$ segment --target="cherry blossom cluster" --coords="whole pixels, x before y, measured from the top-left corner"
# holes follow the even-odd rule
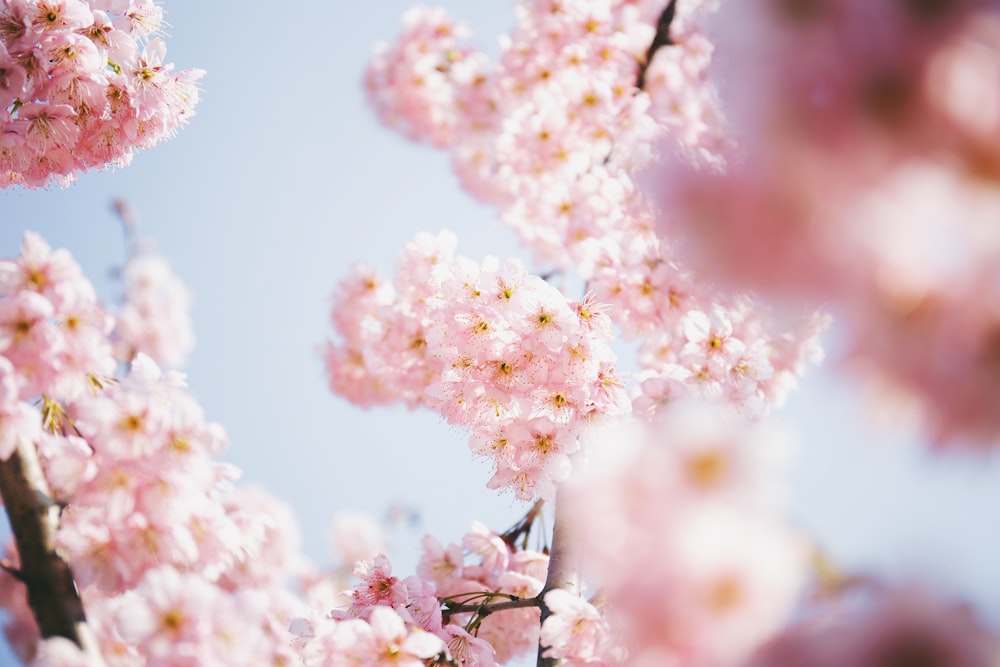
[[[686,268],[685,249],[653,227],[657,209],[639,189],[639,175],[652,156],[652,141],[665,134],[679,142],[688,158],[717,169],[727,144],[707,72],[713,50],[700,25],[715,8],[712,2],[669,3],[674,15],[664,42],[647,63],[648,52],[667,2],[540,1],[517,4],[513,32],[503,38],[497,63],[461,43],[469,31],[438,9],[415,9],[405,15],[402,35],[373,59],[366,81],[371,101],[383,122],[409,137],[449,150],[464,187],[481,199],[499,205],[501,221],[513,228],[541,261],[562,270],[574,268],[600,301],[613,306],[615,322],[626,337],[642,336],[640,407],[647,411],[678,395],[712,396],[730,401],[738,410],[758,416],[782,401],[807,362],[817,360],[817,335],[825,328],[820,317],[806,313],[794,321],[776,321],[750,296],[726,296],[701,275]],[[706,318],[729,340],[726,353],[710,346],[719,341]]]
[[[460,543],[443,546],[434,536],[425,536],[417,574],[403,579],[393,576],[390,560],[382,552],[356,561],[352,571],[357,582],[348,591],[329,596],[330,585],[340,580],[327,574],[307,582],[306,591],[310,609],[330,609],[326,614],[295,618],[290,624],[303,665],[332,667],[401,664],[495,667],[537,651],[539,627],[539,607],[531,601],[541,592],[549,557],[517,541],[531,531],[531,522],[516,525],[523,532],[500,535],[475,521]],[[384,539],[370,521],[355,514],[345,514],[336,521],[337,546],[342,558],[373,548]],[[523,605],[491,612],[483,611],[498,603],[507,604],[519,600]],[[346,536],[359,537],[359,541],[343,541]]]
[[[361,560],[354,565],[353,572],[360,581],[343,599],[340,605],[321,618],[298,617],[292,620],[290,630],[300,639],[295,643],[303,664],[311,666],[355,666],[388,664],[393,655],[404,665],[419,665],[445,651],[442,640],[433,633],[441,628],[440,605],[432,589],[415,576],[402,580],[392,575],[391,563],[384,554],[377,554],[370,560]]]
[[[147,148],[171,136],[194,115],[202,70],[189,69],[175,72],[172,65],[165,62],[165,42],[157,36],[163,24],[163,9],[153,0],[3,0],[0,4],[0,188],[15,185],[42,187],[53,181],[64,185],[72,181],[78,171],[129,163],[136,149]]]
[[[183,366],[194,344],[193,326],[190,317],[191,296],[185,286],[174,273],[166,260],[147,249],[141,249],[130,256],[122,272],[124,291],[123,303],[116,313],[115,329],[112,334],[116,359],[128,362],[140,353],[149,356],[162,366],[177,368]]]
[[[0,577],[0,604],[9,615],[4,629],[13,649],[30,667],[95,667],[276,664],[343,665],[424,664],[433,657],[443,664],[494,664],[535,649],[539,623],[537,605],[513,609],[489,618],[461,607],[466,603],[533,598],[541,589],[547,562],[545,554],[517,549],[495,533],[476,523],[462,542],[474,563],[465,564],[461,550],[426,538],[420,576],[398,581],[384,555],[354,565],[359,582],[348,595],[330,594],[340,575],[318,571],[300,556],[295,523],[288,509],[260,490],[233,487],[239,471],[215,459],[226,443],[221,427],[207,421],[177,372],[164,373],[148,355],[136,353],[126,374],[116,378],[111,332],[117,329],[69,252],[51,249],[38,235],[27,233],[19,257],[0,263],[0,392],[3,445],[0,464],[20,452],[37,451],[47,489],[37,490],[60,506],[54,549],[69,564],[94,642],[83,650],[64,638],[41,639],[21,580],[19,551],[9,544]],[[349,516],[336,524],[342,560],[369,556],[381,540],[370,524]],[[511,272],[505,283],[511,294],[543,291],[544,282],[533,286],[522,269]],[[429,244],[410,247],[412,265],[431,269]],[[316,622],[289,621],[323,608],[335,610]],[[417,282],[412,289],[432,290],[431,284]],[[600,327],[599,309],[591,316]],[[589,319],[571,310],[572,318]]]
[[[1000,414],[995,407],[1000,383],[1000,227],[1000,42],[1000,11],[995,3],[970,0],[948,2],[821,0],[807,2],[728,2],[712,34],[720,56],[710,72],[739,145],[726,153],[727,170],[698,169],[685,159],[668,159],[648,176],[649,190],[658,193],[660,231],[689,237],[690,262],[733,284],[755,288],[778,298],[820,300],[834,304],[851,331],[847,344],[852,366],[877,380],[882,395],[913,397],[932,437],[941,442],[984,444],[1000,442]]]
[[[226,442],[220,426],[207,422],[177,373],[164,374],[145,354],[134,357],[129,374],[117,379],[110,338],[113,322],[96,300],[94,290],[66,250],[52,251],[39,236],[28,233],[18,258],[0,263],[0,394],[3,425],[1,460],[6,461],[17,451],[37,450],[48,489],[39,490],[61,506],[55,549],[69,563],[103,662],[94,654],[72,658],[73,651],[57,639],[40,644],[22,584],[17,579],[18,553],[11,549],[0,583],[0,599],[12,618],[5,629],[14,649],[29,664],[37,653],[37,664],[76,664],[116,666],[202,664],[246,665],[260,659],[291,660],[286,618],[302,611],[302,603],[292,596],[285,581],[300,564],[293,520],[279,503],[259,492],[232,489],[236,468],[213,461]]]
[[[579,433],[585,426],[629,412],[629,401],[614,370],[615,357],[607,343],[611,336],[611,323],[602,306],[589,297],[582,302],[568,301],[558,290],[513,259],[502,265],[493,257],[478,263],[452,254],[457,239],[445,231],[436,237],[424,233],[406,246],[391,284],[364,267],[340,286],[334,297],[332,320],[342,342],[329,344],[325,353],[331,389],[362,406],[401,401],[412,407],[422,404],[439,412],[451,423],[471,428],[471,451],[494,461],[495,473],[488,487],[512,490],[521,500],[552,496],[554,486],[570,474],[569,456],[579,449]]]
[[[536,605],[484,614],[452,608],[476,607],[498,601],[533,598],[541,591],[549,557],[539,552],[515,548],[500,535],[475,521],[460,545],[450,544],[446,547],[430,535],[423,539],[424,550],[416,575],[401,579],[392,575],[391,561],[383,554],[358,562],[353,571],[359,581],[340,604],[323,617],[295,618],[291,626],[303,664],[312,667],[363,667],[400,664],[421,667],[427,664],[493,667],[536,651],[539,628],[539,611]]]
[[[679,398],[694,397],[709,400],[718,400],[735,407],[744,415],[753,417],[764,416],[772,406],[778,406],[797,385],[797,378],[805,372],[807,365],[821,362],[824,354],[817,340],[829,323],[829,317],[819,313],[793,319],[787,331],[780,335],[772,335],[766,330],[776,322],[759,302],[744,299],[735,302],[728,308],[716,306],[710,311],[690,310],[681,317],[675,330],[652,333],[644,338],[639,349],[639,361],[643,370],[636,377],[637,385],[633,390],[635,412],[653,417],[664,406]]]
[[[96,395],[63,407],[54,407],[57,430],[53,437],[60,442],[42,446],[41,453],[61,462],[60,470],[66,477],[49,476],[54,491],[70,503],[62,515],[58,545],[71,561],[78,584],[114,591],[135,587],[148,570],[167,563],[182,569],[222,570],[235,558],[240,545],[233,540],[241,533],[223,505],[219,492],[235,477],[235,470],[210,461],[223,447],[224,437],[219,425],[206,423],[196,403],[182,392],[176,376],[163,376],[149,358],[140,356],[133,362],[131,372]],[[63,439],[75,443],[79,459],[75,468],[67,465]]]
[[[637,94],[637,72],[654,35],[657,17],[665,2],[529,2],[516,5],[516,25],[502,43],[501,59],[494,64],[483,54],[459,43],[468,32],[439,9],[413,9],[404,18],[404,30],[394,45],[375,56],[365,82],[379,118],[412,139],[426,140],[451,152],[464,186],[483,199],[503,205],[501,216],[543,260],[563,269],[579,263],[584,280],[592,277],[600,266],[638,265],[660,246],[649,228],[649,214],[636,195],[630,168],[640,165],[657,130],[649,94]],[[674,96],[697,97],[708,89],[701,80],[710,50],[691,20],[703,3],[682,3],[674,34],[679,44],[669,66],[659,57],[649,64],[648,78],[653,88],[669,88]],[[701,139],[697,126],[708,129],[707,113],[687,107],[681,115],[694,116],[684,131]]]
[[[36,233],[28,232],[24,237],[20,255],[16,259],[0,261],[0,353],[5,361],[7,383],[17,389],[7,394],[12,400],[28,401],[38,396],[45,396],[59,402],[66,402],[90,395],[94,387],[93,378],[109,377],[114,373],[115,363],[107,336],[114,322],[97,300],[96,293],[70,254],[64,250],[53,251]]]
[[[528,619],[506,610],[495,618],[504,625],[491,624],[492,616],[474,625],[467,623],[470,613],[442,615],[442,599],[449,600],[444,591],[451,590],[454,599],[483,600],[541,590],[541,581],[497,583],[504,572],[512,573],[519,568],[510,563],[511,551],[498,535],[476,524],[465,540],[471,550],[479,555],[482,564],[468,567],[469,574],[475,571],[477,577],[461,578],[464,555],[459,547],[450,544],[447,554],[433,537],[424,538],[425,552],[417,574],[402,580],[392,575],[392,565],[384,554],[356,563],[353,573],[361,582],[354,586],[343,607],[335,608],[322,617],[292,619],[292,632],[299,636],[297,646],[303,663],[309,667],[365,667],[377,665],[474,665],[494,667],[508,658],[499,651],[515,651],[522,654],[535,650],[538,637],[538,609],[528,609]],[[534,559],[521,559],[521,568],[529,562],[541,562],[543,578],[545,556],[533,553]],[[495,650],[486,637],[498,639],[499,649]],[[514,627],[518,632],[512,636],[509,632]]]
[[[457,603],[475,604],[501,601],[513,598],[528,599],[541,593],[550,559],[542,552],[516,547],[512,542],[478,522],[474,522],[460,544],[443,545],[430,535],[423,539],[423,552],[417,571],[422,578],[435,584],[439,598]],[[479,616],[469,612],[451,614],[452,623],[463,623],[476,630],[476,642],[461,637],[459,648],[484,653],[483,643],[495,650],[495,661],[501,665],[536,651],[539,637],[539,611],[537,607],[525,607]]]
[[[326,618],[311,622],[296,618],[291,630],[301,636],[301,663],[309,667],[388,667],[393,664],[402,667],[424,667],[429,661],[446,655],[443,642],[439,637],[414,625],[408,625],[391,606],[377,606],[371,610],[367,619],[356,618],[334,619]]]
[[[570,521],[582,569],[601,583],[600,601],[572,599],[560,591],[553,601],[554,616],[547,620],[541,634],[552,655],[569,659],[572,665],[737,665],[786,623],[807,581],[807,551],[802,539],[790,532],[781,517],[778,473],[787,453],[787,437],[765,422],[750,423],[715,405],[691,401],[672,404],[654,423],[638,422],[618,426],[589,447],[590,469],[561,489],[559,511]]]
[[[438,147],[444,148],[457,141],[456,128],[462,121],[462,111],[457,99],[457,88],[473,85],[485,65],[477,53],[460,45],[459,40],[470,35],[467,27],[453,23],[441,8],[415,8],[406,12],[403,17],[407,38],[393,45],[381,47],[366,75],[365,84],[381,121],[413,140],[426,140]]]

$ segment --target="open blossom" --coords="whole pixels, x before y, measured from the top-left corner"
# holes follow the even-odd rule
[[[570,474],[569,456],[579,449],[579,432],[592,424],[629,412],[628,400],[614,372],[614,356],[607,343],[608,327],[599,324],[602,307],[590,298],[585,308],[566,299],[560,292],[513,259],[502,265],[493,257],[480,264],[452,255],[454,236],[444,233],[436,237],[424,233],[409,244],[398,264],[392,292],[385,287],[386,282],[364,269],[357,279],[348,279],[334,299],[333,322],[344,342],[328,345],[326,360],[331,389],[363,405],[397,400],[438,410],[450,423],[466,426],[472,431],[470,446],[475,453],[493,460],[495,471],[489,487],[510,490],[521,500],[552,496],[555,485]]]
[[[586,664],[599,658],[603,643],[608,642],[607,634],[611,631],[607,623],[595,607],[575,594],[562,589],[555,589],[545,594],[545,603],[551,614],[542,624],[540,639],[541,644],[547,647],[546,657],[561,658]]]
[[[418,629],[408,632],[401,618],[394,611],[381,607],[372,611],[369,621],[372,631],[371,640],[372,648],[371,653],[373,660],[369,663],[374,667],[384,665],[397,665],[401,667],[421,667],[426,664],[426,660],[441,653],[443,648],[441,640],[434,635]]]
[[[369,620],[355,619],[339,620],[323,619],[313,622],[297,619],[291,626],[293,632],[302,638],[301,661],[309,667],[425,667],[427,660],[445,652],[441,638],[422,630],[409,627],[395,611],[387,607],[378,607],[372,610]]]
[[[408,592],[404,583],[391,575],[391,565],[387,557],[383,554],[379,554],[371,561],[360,561],[355,565],[354,573],[363,583],[354,589],[354,605],[360,609],[381,604],[392,606],[405,603],[408,597]]]
[[[444,640],[448,653],[460,667],[496,667],[495,652],[492,646],[484,640],[470,634],[463,629],[453,624],[449,624],[443,627],[440,635]]]
[[[155,35],[162,25],[162,8],[151,0],[130,0],[110,3],[97,0],[11,0],[0,6],[0,112],[0,186],[42,187],[52,182],[68,185],[79,171],[129,163],[136,149],[149,147],[172,135],[193,116],[198,99],[197,81],[204,74],[199,70],[174,71],[172,65],[164,62],[165,44]]]
[[[231,593],[196,573],[180,572],[168,566],[149,571],[137,588],[119,597],[98,601],[103,632],[125,645],[112,652],[108,641],[105,649],[107,656],[121,659],[124,646],[133,646],[151,663],[180,666],[194,664],[237,665],[260,659],[291,659],[291,654],[278,644],[288,641],[283,631],[275,631],[275,626],[284,625],[279,615],[288,611],[287,600],[280,593],[249,589]]]
[[[211,614],[204,613],[213,606],[215,592],[212,586],[202,578],[192,575],[182,575],[172,568],[153,569],[147,574],[134,593],[122,599],[118,620],[119,632],[124,639],[141,646],[152,659],[162,661],[170,660],[169,656],[177,654],[177,644],[186,645],[191,654],[190,658],[203,660],[209,657],[198,653],[205,645],[204,637],[210,630],[213,620]]]

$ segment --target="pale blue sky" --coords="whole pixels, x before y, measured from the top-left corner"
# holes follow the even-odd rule
[[[129,168],[85,175],[68,190],[0,192],[0,255],[15,254],[23,229],[36,229],[54,246],[69,247],[107,298],[117,295],[106,273],[123,259],[121,236],[109,203],[124,196],[140,214],[141,234],[152,238],[193,292],[197,348],[187,369],[190,384],[210,418],[223,423],[232,441],[226,458],[245,470],[245,480],[260,484],[291,503],[299,517],[309,556],[326,559],[329,520],[338,509],[358,509],[380,516],[393,502],[416,506],[424,520],[421,527],[444,541],[458,541],[473,518],[502,529],[519,517],[522,507],[484,488],[490,471],[467,452],[464,435],[432,415],[396,409],[358,410],[328,392],[318,351],[328,333],[329,294],[356,260],[388,269],[402,245],[418,231],[451,228],[460,237],[459,252],[478,259],[486,254],[527,256],[491,214],[460,190],[443,154],[410,144],[377,124],[365,103],[360,80],[374,41],[392,39],[408,2],[397,0],[368,3],[304,0],[291,9],[258,0],[236,3],[175,0],[165,3],[169,22],[168,59],[178,66],[207,69],[198,116],[174,140],[139,155]],[[931,456],[917,444],[870,432],[858,408],[857,391],[815,372],[781,414],[801,431],[802,449],[792,475],[792,513],[798,523],[827,543],[834,556],[849,564],[896,573],[930,570],[1000,614],[1000,601],[987,596],[1000,588],[1000,541],[992,535],[993,508],[1000,506],[1000,468],[981,459]],[[513,22],[508,3],[443,2],[469,21],[492,48],[497,34]],[[398,531],[394,554],[399,574],[411,573],[421,532]]]

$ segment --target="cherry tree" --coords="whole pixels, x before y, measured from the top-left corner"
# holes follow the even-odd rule
[[[303,557],[290,509],[263,490],[237,485],[239,470],[223,461],[226,433],[206,417],[178,371],[193,343],[188,293],[164,260],[136,237],[129,207],[117,204],[128,241],[120,305],[104,305],[72,256],[26,230],[19,255],[0,262],[0,493],[14,535],[0,571],[0,602],[8,612],[7,636],[22,662],[33,667],[167,665],[475,665],[804,666],[989,665],[1000,659],[1000,641],[972,609],[931,591],[840,571],[787,516],[781,473],[794,436],[769,418],[823,353],[818,340],[834,315],[846,323],[850,364],[915,402],[937,447],[986,449],[998,440],[1000,235],[996,160],[1000,138],[1000,7],[987,0],[524,0],[495,59],[471,46],[468,29],[437,8],[412,9],[395,41],[380,48],[365,73],[364,86],[379,120],[405,137],[447,152],[462,188],[494,209],[531,258],[468,258],[451,231],[420,231],[402,248],[391,276],[359,264],[334,287],[323,364],[332,393],[368,410],[391,404],[432,411],[467,434],[469,451],[484,462],[484,486],[525,506],[524,518],[502,532],[475,521],[461,538],[427,535],[415,574],[396,573],[376,528],[357,516],[340,519],[337,562],[321,568]],[[81,170],[126,164],[134,152],[170,136],[193,116],[201,73],[166,64],[162,8],[151,0],[3,0],[0,4],[0,184],[17,188],[69,183]]]

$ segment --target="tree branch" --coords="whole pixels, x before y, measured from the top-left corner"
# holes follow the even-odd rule
[[[517,549],[528,550],[528,539],[535,522],[541,515],[544,500],[537,500],[524,516],[516,524],[499,536],[512,549]]]
[[[649,66],[655,54],[661,47],[674,44],[669,34],[670,28],[676,13],[676,4],[677,0],[670,0],[664,9],[659,18],[655,35],[653,40],[646,53],[644,61],[640,64],[635,86],[640,90],[644,89],[646,73]]]
[[[529,598],[513,598],[500,602],[477,604],[472,603],[454,604],[446,604],[445,612],[449,614],[472,612],[484,617],[496,612],[505,610],[532,607],[542,607],[542,602],[539,596]]]
[[[570,556],[570,539],[564,515],[558,512],[558,492],[557,490],[556,510],[553,528],[553,535],[546,581],[542,590],[537,597],[541,601],[540,608],[541,613],[540,625],[552,614],[544,603],[544,596],[551,590],[559,588],[570,592],[579,596],[580,588],[578,571]],[[553,658],[542,657],[546,647],[539,642],[536,667],[555,667],[557,660]]]
[[[28,602],[42,637],[63,637],[72,641],[83,650],[96,652],[96,645],[87,625],[82,603],[68,564],[55,552],[55,536],[58,526],[60,508],[51,498],[34,443],[25,442],[5,461],[0,461],[0,491],[17,547],[20,565],[17,576],[26,586]]]

